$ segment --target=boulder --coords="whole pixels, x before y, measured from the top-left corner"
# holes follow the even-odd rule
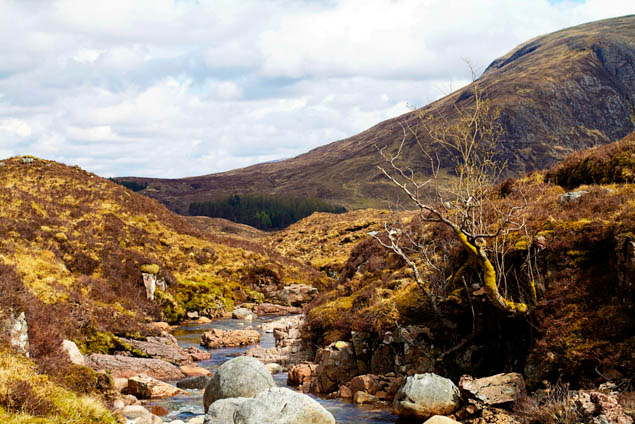
[[[201,345],[211,348],[234,347],[260,343],[260,334],[255,330],[227,330],[213,329],[202,334],[201,341]]]
[[[356,391],[353,397],[353,402],[356,404],[364,404],[373,403],[378,401],[377,397],[373,395],[363,391]]]
[[[206,412],[209,406],[217,400],[236,397],[252,397],[269,388],[276,386],[271,374],[262,362],[250,357],[237,357],[224,363],[217,369],[205,388],[204,399],[204,407]]]
[[[459,387],[462,391],[488,405],[496,405],[514,401],[526,395],[526,390],[524,380],[521,374],[517,373],[503,373],[483,378],[473,379],[475,378],[466,375],[462,376],[459,382]]]
[[[305,284],[291,284],[293,285],[285,286],[280,290],[274,293],[273,297],[280,301],[281,303],[298,307],[311,301],[318,294],[318,290],[315,288]]]
[[[396,415],[403,417],[414,419],[425,419],[435,415],[448,415],[455,411],[459,405],[459,389],[455,386],[451,380],[431,373],[417,374],[407,377],[405,382],[398,391],[395,396],[393,404],[393,410]]]
[[[145,374],[156,379],[167,380],[179,380],[186,376],[174,365],[161,359],[147,358],[140,358],[118,355],[91,354],[85,358],[87,366],[97,370],[108,369],[113,377],[128,378],[140,374]]]
[[[315,375],[317,367],[317,365],[312,363],[302,363],[294,366],[288,371],[287,384],[293,386],[299,386],[306,382],[310,382]]]
[[[204,424],[225,424],[234,423],[234,415],[237,409],[246,401],[251,399],[244,397],[238,397],[236,398],[218,399],[210,405],[205,417]]]
[[[189,356],[191,360],[191,361],[198,362],[210,359],[211,357],[211,353],[207,351],[202,350],[196,347],[188,347],[185,351]]]
[[[379,377],[375,375],[369,374],[354,377],[347,385],[351,390],[354,393],[358,391],[362,391],[370,394],[374,394],[378,391],[379,387]]]
[[[461,424],[456,421],[448,417],[439,415],[434,415],[424,422],[423,424]]]
[[[210,377],[203,375],[188,377],[177,382],[176,386],[181,389],[195,389],[200,390],[205,388],[210,379]]]
[[[71,363],[84,366],[85,365],[85,361],[83,356],[74,342],[69,340],[63,340],[62,345],[62,350],[64,351]]]
[[[571,202],[579,200],[581,197],[588,193],[588,191],[584,190],[580,190],[578,191],[574,191],[568,192],[564,194],[559,198],[559,202],[562,204]]]
[[[271,374],[276,374],[282,372],[283,372],[283,368],[280,364],[276,363],[269,363],[265,365]]]
[[[128,393],[140,399],[159,399],[188,393],[176,387],[143,374],[135,376],[128,379]]]
[[[249,320],[253,320],[254,317],[252,311],[246,308],[242,307],[241,308],[237,308],[232,311],[232,319]]]
[[[298,314],[302,313],[302,309],[298,307],[288,306],[279,305],[270,303],[263,303],[254,307],[253,311],[256,315],[260,316],[267,315],[287,315]]]
[[[128,385],[128,380],[129,379],[125,378],[115,377],[117,378],[113,378],[113,384],[115,389],[120,393],[127,389]]]
[[[308,396],[286,388],[275,387],[262,392],[255,397],[244,402],[234,411],[233,424],[304,424],[308,423],[317,424],[335,424],[336,422],[332,414],[325,409],[316,401]]]

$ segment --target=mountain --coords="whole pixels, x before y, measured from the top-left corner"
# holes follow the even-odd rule
[[[573,151],[608,143],[626,135],[635,129],[635,14],[623,17],[584,24],[532,39],[492,62],[477,81],[483,93],[500,112],[499,121],[503,128],[500,157],[509,162],[508,169],[512,175],[551,166]],[[189,203],[235,193],[275,194],[285,196],[310,196],[330,201],[350,208],[371,207],[384,207],[397,201],[397,193],[375,167],[382,162],[375,146],[395,146],[402,138],[402,125],[415,125],[419,111],[445,116],[450,121],[456,118],[456,108],[469,107],[474,100],[471,84],[423,108],[380,123],[358,135],[317,148],[299,156],[278,162],[261,164],[221,173],[183,179],[117,178],[122,182],[135,182],[148,185],[140,193],[157,199],[174,211],[187,215]],[[426,164],[412,137],[406,140],[403,155],[407,165],[416,170],[423,170]]]

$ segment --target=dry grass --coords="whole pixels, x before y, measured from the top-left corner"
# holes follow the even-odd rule
[[[87,424],[110,423],[114,424],[120,422],[108,410],[98,398],[85,395],[81,396],[62,388],[45,375],[39,374],[36,365],[21,355],[13,353],[5,348],[1,348],[0,353],[0,421],[7,424],[38,423],[63,424]]]

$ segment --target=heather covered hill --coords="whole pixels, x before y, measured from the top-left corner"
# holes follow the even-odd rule
[[[395,219],[395,214],[386,210],[364,209],[340,214],[315,213],[283,230],[270,235],[263,243],[283,255],[305,263],[319,270],[337,278],[342,270],[354,247],[359,241],[367,238],[369,232],[382,229],[385,222]],[[401,213],[397,216],[409,215],[409,213]]]
[[[477,80],[484,96],[500,109],[499,122],[504,129],[499,157],[507,161],[510,176],[551,166],[572,152],[615,141],[635,129],[633,106],[635,102],[635,15],[630,15],[581,25],[538,37],[523,44],[493,62]],[[374,166],[382,162],[375,145],[393,147],[403,138],[402,125],[416,126],[419,112],[427,113],[438,122],[456,120],[456,108],[467,109],[474,100],[472,86],[467,86],[421,109],[381,123],[355,136],[326,145],[294,158],[274,163],[267,163],[222,173],[174,180],[137,178],[118,178],[145,188],[139,192],[159,200],[171,209],[180,213],[187,213],[190,203],[218,198],[234,193],[248,193],[320,198],[348,208],[373,207],[385,208],[395,202],[398,194]],[[425,172],[426,163],[412,136],[408,135],[403,156],[412,170]]]
[[[235,301],[263,301],[258,284],[320,283],[322,278],[312,269],[248,241],[199,230],[152,199],[139,195],[119,185],[78,168],[31,157],[19,157],[0,161],[0,288],[3,294],[0,300],[0,310],[24,311],[28,322],[32,356],[38,358],[56,354],[63,338],[75,340],[84,353],[126,350],[126,346],[118,342],[117,336],[138,337],[156,332],[147,322],[162,320],[179,321],[191,310],[212,317],[232,308]],[[167,291],[157,289],[154,300],[147,299],[142,271],[166,281]]]
[[[535,263],[537,298],[528,316],[517,316],[500,311],[487,302],[478,270],[469,267],[465,281],[450,279],[434,309],[415,281],[411,270],[400,257],[369,236],[363,237],[354,245],[337,281],[310,306],[305,336],[314,343],[325,344],[340,340],[368,340],[370,353],[366,359],[372,373],[398,372],[404,367],[458,378],[461,374],[484,375],[507,371],[522,371],[528,383],[533,386],[543,380],[571,382],[575,386],[593,385],[608,378],[616,382],[627,380],[635,368],[632,353],[635,348],[635,306],[633,292],[635,275],[635,132],[617,142],[572,155],[548,171],[530,173],[500,185],[501,201],[521,204],[524,198],[531,199],[523,212],[528,234],[511,233],[505,238],[510,248],[506,256],[508,261],[526,257],[530,251]],[[423,225],[415,218],[403,223],[420,234],[432,235],[435,242],[454,237],[447,230],[432,223]],[[447,268],[445,275],[453,276],[465,261],[464,249],[456,249],[444,263]],[[506,293],[518,295],[514,272],[509,272],[502,290]],[[419,265],[424,269],[423,258],[418,257]],[[379,233],[386,243],[386,234]],[[281,240],[282,245],[294,243]]]

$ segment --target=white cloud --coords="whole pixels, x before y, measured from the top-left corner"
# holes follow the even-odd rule
[[[17,136],[23,138],[27,137],[31,135],[32,131],[31,127],[24,121],[19,119],[11,118],[0,121],[0,131],[4,131],[10,135]]]
[[[106,176],[129,175],[174,177],[209,173],[297,155],[317,146],[352,135],[383,120],[409,111],[409,105],[421,106],[468,82],[469,72],[461,60],[466,57],[481,70],[497,57],[533,36],[585,22],[632,13],[632,2],[620,0],[552,3],[546,0],[505,1],[377,0],[355,0],[263,2],[259,0],[114,0],[103,2],[81,0],[29,1],[0,0],[0,155],[28,153],[79,165]]]

